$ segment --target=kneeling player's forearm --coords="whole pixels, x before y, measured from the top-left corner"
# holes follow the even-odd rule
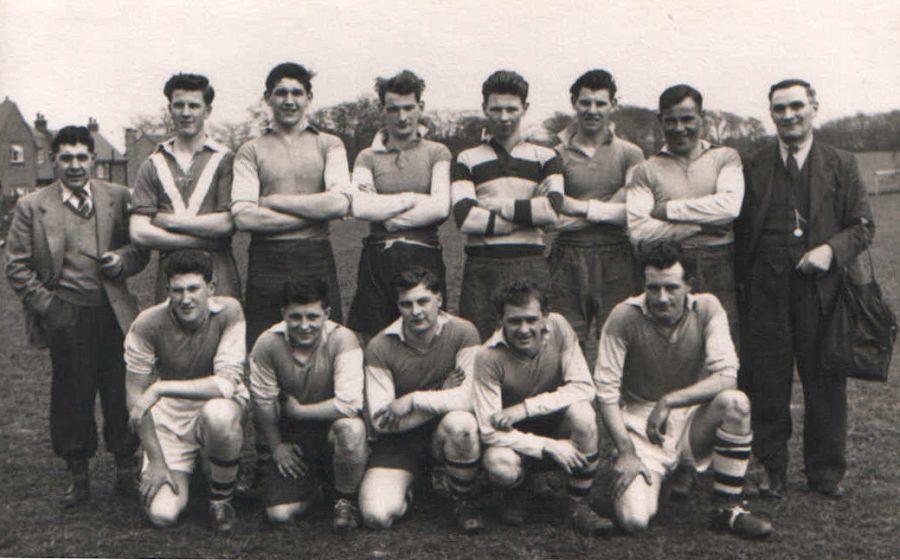
[[[601,402],[599,406],[601,416],[606,430],[613,442],[619,454],[635,454],[635,449],[627,431],[622,414],[621,406],[618,402],[612,403],[607,403]]]
[[[157,381],[156,389],[161,397],[167,397],[200,400],[207,400],[215,398],[230,398],[234,391],[234,384],[225,378],[213,375],[198,379]]]
[[[276,403],[268,401],[260,401],[255,398],[253,400],[253,410],[256,421],[255,425],[262,434],[264,440],[271,450],[281,444],[282,440],[278,425],[278,412]]]
[[[665,405],[671,408],[681,408],[707,402],[709,401],[722,391],[736,388],[736,377],[719,374],[712,374],[692,385],[683,389],[669,393],[662,398]]]
[[[165,461],[159,441],[156,434],[155,425],[151,411],[149,409],[145,414],[138,430],[138,435],[141,442],[141,445],[149,463],[165,462]]]
[[[310,404],[301,404],[291,397],[284,403],[283,413],[289,417],[298,420],[320,420],[318,421],[333,420],[346,417],[348,416],[340,411],[334,398]]]

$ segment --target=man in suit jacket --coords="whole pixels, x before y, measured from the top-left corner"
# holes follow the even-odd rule
[[[66,461],[72,481],[62,501],[67,508],[89,500],[88,460],[98,448],[93,406],[99,390],[104,416],[104,438],[108,450],[114,453],[117,467],[116,492],[131,493],[137,472],[136,458],[137,437],[129,431],[125,394],[125,371],[123,359],[123,337],[138,311],[137,301],[126,286],[126,278],[141,271],[146,266],[149,253],[129,244],[127,213],[130,195],[126,187],[91,179],[91,170],[94,160],[94,142],[87,128],[70,126],[61,129],[52,142],[52,158],[58,181],[19,200],[8,237],[6,275],[24,305],[28,339],[39,348],[49,347],[52,369],[50,417],[52,450]]]
[[[766,469],[759,489],[776,497],[784,497],[788,462],[787,443],[791,434],[790,396],[795,360],[803,388],[805,406],[803,447],[806,479],[811,490],[836,499],[844,494],[840,484],[846,469],[845,453],[847,408],[845,379],[827,375],[821,362],[822,328],[831,311],[840,282],[840,269],[854,267],[857,255],[867,247],[874,235],[874,223],[855,158],[849,153],[830,147],[813,138],[812,127],[818,106],[814,89],[806,81],[791,79],[772,85],[769,94],[771,115],[778,132],[777,144],[762,151],[745,169],[746,195],[736,229],[736,274],[741,303],[742,364],[740,386],[751,398],[754,439],[753,452]]]

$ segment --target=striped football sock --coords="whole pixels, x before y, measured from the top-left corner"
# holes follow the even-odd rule
[[[225,460],[209,456],[210,472],[209,487],[211,501],[230,501],[234,491],[235,483],[240,463],[240,458]]]
[[[590,491],[592,486],[594,477],[598,467],[599,461],[599,452],[586,456],[587,463],[585,467],[568,476],[566,487],[567,495],[572,499],[582,499],[586,498]]]
[[[745,481],[745,477],[751,453],[752,433],[744,435],[731,433],[720,427],[716,431],[712,462],[712,467],[714,475],[714,495],[718,498],[730,502],[740,502]]]
[[[477,459],[468,462],[464,461],[457,461],[446,459],[448,484],[452,497],[455,499],[465,498],[469,496],[473,488],[478,468],[479,460]]]

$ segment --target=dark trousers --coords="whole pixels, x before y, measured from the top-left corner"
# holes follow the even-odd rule
[[[385,242],[366,239],[360,257],[356,292],[349,311],[347,327],[372,337],[399,317],[397,302],[397,295],[392,285],[395,275],[413,266],[417,266],[430,271],[443,281],[445,277],[445,269],[440,246],[433,247],[396,241],[388,247]],[[443,294],[444,308],[446,308],[446,288]]]
[[[254,240],[250,244],[246,295],[245,302],[247,329],[246,336],[248,352],[262,332],[282,320],[280,310],[283,305],[283,287],[285,282],[315,278],[325,283],[328,289],[328,296],[331,309],[330,319],[339,323],[343,321],[340,291],[331,244],[329,240]]]
[[[803,448],[806,477],[810,482],[841,481],[846,468],[845,453],[847,414],[846,380],[826,375],[821,366],[820,346],[822,339],[823,318],[814,277],[794,270],[800,251],[791,252],[786,248],[763,248],[757,255],[749,278],[746,303],[743,307],[741,330],[743,335],[740,385],[752,400],[753,452],[771,473],[784,473],[788,463],[788,443],[792,430],[790,406],[793,373],[795,361],[803,388],[804,402],[804,421]]]
[[[716,296],[727,313],[731,335],[734,343],[738,346],[739,336],[739,321],[734,272],[734,253],[733,244],[729,243],[725,245],[709,247],[685,248],[684,253],[684,258],[694,270],[695,275],[692,291],[696,293],[710,293]]]
[[[103,416],[103,435],[107,450],[115,454],[119,465],[131,461],[138,446],[138,437],[129,430],[125,385],[125,367],[123,359],[123,335],[111,307],[81,307],[57,298],[49,311],[54,316],[45,318],[52,368],[50,416],[52,451],[68,461],[86,460],[94,455],[97,449],[97,429],[94,410],[96,397],[99,392]]]

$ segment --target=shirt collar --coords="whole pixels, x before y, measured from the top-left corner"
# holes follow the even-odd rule
[[[396,320],[383,330],[385,334],[397,337],[401,341],[405,343],[406,339],[402,323],[402,317]],[[441,311],[438,315],[437,322],[437,327],[435,332],[435,336],[439,336],[445,325],[449,320],[449,318],[445,312]]]
[[[503,346],[503,347],[510,348],[502,327],[499,327],[485,343],[485,346],[492,348]],[[546,321],[542,328],[542,332],[546,335],[550,331]],[[546,341],[545,337],[544,341]]]
[[[317,126],[309,121],[308,117],[304,117],[303,121],[297,124],[297,129],[301,131],[308,131],[314,134],[319,134],[320,131]],[[263,132],[265,134],[274,134],[277,132],[275,128],[271,126],[266,126]]]
[[[216,315],[223,311],[225,307],[223,303],[219,301],[217,297],[210,297],[208,300],[208,312],[207,319],[212,316]],[[165,303],[167,307],[169,314],[175,322],[176,324],[181,325],[180,324],[172,309],[170,298],[166,298]]]
[[[281,321],[268,329],[268,331],[274,333],[282,335],[287,343],[290,344],[290,343],[287,325],[285,321]],[[338,327],[337,323],[327,319],[322,330],[322,335],[320,339],[321,342],[327,342],[329,335]]]
[[[388,137],[387,129],[381,129],[376,134],[370,147],[373,151],[385,153],[393,151],[398,152],[401,150],[387,147]],[[410,148],[415,145],[428,134],[429,130],[424,124],[420,124],[417,129],[415,140],[410,144]]]
[[[646,302],[646,294],[641,294],[629,298],[625,300],[626,304],[639,308],[645,317],[652,319],[652,316]],[[691,311],[696,310],[698,299],[694,294],[688,293],[686,296],[686,309]]]
[[[799,168],[802,168],[810,152],[813,141],[813,134],[811,134],[804,142],[799,145],[795,155],[795,159]],[[779,136],[778,141],[779,150],[782,162],[786,164],[789,153],[788,147]]]
[[[71,189],[64,186],[62,182],[60,182],[60,186],[62,197],[63,202],[68,202],[71,198],[75,196]],[[89,179],[82,190],[86,193],[88,201],[92,199],[91,181]]]
[[[212,139],[209,135],[205,135],[203,144],[201,147],[201,151],[205,149],[215,152],[225,152],[229,149]],[[157,150],[163,151],[168,153],[174,157],[174,152],[175,136],[162,142],[158,145]]]
[[[715,148],[717,146],[704,139],[702,139],[699,141],[701,149],[698,158],[711,149]],[[658,155],[665,155],[671,157],[676,157],[676,155],[670,151],[667,144],[662,147],[658,153]]]
[[[578,129],[577,122],[574,121],[559,133],[557,135],[561,142],[566,147],[571,147],[577,149],[579,147],[572,143]],[[609,123],[607,127],[607,135],[602,145],[607,145],[613,142],[615,135],[614,123]]]

